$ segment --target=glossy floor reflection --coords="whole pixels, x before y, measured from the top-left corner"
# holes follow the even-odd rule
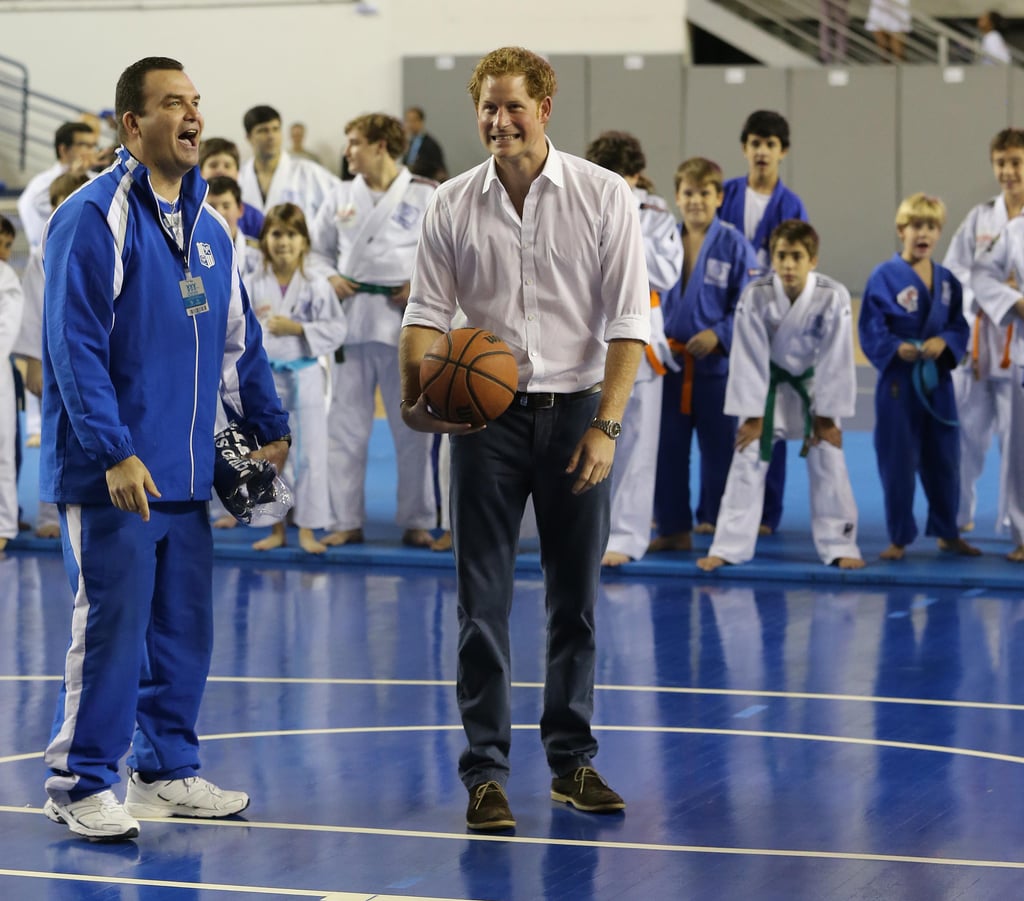
[[[6,899],[158,899],[303,898],[582,899],[999,899],[1019,897],[1024,867],[1024,594],[1001,588],[827,590],[808,585],[677,578],[607,581],[601,600],[595,724],[602,748],[596,764],[629,802],[624,817],[596,818],[554,805],[536,727],[541,699],[543,599],[539,578],[518,581],[514,614],[514,742],[510,801],[520,823],[514,836],[467,835],[456,760],[463,742],[454,696],[455,622],[453,577],[435,570],[216,566],[217,649],[202,716],[205,773],[218,782],[247,789],[255,798],[244,819],[219,823],[145,822],[138,842],[106,847],[81,842],[42,817],[42,762],[68,632],[70,593],[57,555],[10,554],[0,561],[0,789],[0,896]]]

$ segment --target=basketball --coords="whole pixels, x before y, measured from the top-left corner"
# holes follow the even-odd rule
[[[432,344],[423,358],[420,369],[421,388],[433,412],[444,420],[481,425],[500,416],[512,402],[518,384],[518,369],[515,359],[506,343],[492,332],[476,328],[460,328],[442,335]]]

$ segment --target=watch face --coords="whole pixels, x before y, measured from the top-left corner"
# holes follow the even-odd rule
[[[615,421],[609,423],[608,433],[611,437],[616,438],[620,436],[622,428],[620,423]]]

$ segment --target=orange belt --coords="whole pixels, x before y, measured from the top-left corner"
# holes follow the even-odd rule
[[[975,320],[972,337],[971,360],[972,370],[975,380],[980,380],[980,366],[979,362],[980,352],[980,336],[985,322],[989,321],[987,316],[983,313],[979,313]],[[1012,322],[1007,328],[1006,338],[1000,363],[1000,369],[1008,369],[1011,363],[1010,350],[1013,332]]]
[[[658,376],[663,376],[667,373],[667,368],[658,357],[651,345],[647,344],[645,348],[647,359],[653,370]],[[660,307],[660,294],[656,291],[650,289],[650,300],[652,309]]]
[[[683,366],[682,372],[683,378],[680,400],[680,412],[689,416],[692,412],[693,385],[695,366],[695,358],[687,351],[684,343],[668,337],[668,344],[670,349],[677,358],[682,360]]]

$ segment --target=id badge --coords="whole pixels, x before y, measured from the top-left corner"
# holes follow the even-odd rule
[[[179,282],[179,286],[187,314],[191,316],[210,311],[201,276],[185,278]]]

